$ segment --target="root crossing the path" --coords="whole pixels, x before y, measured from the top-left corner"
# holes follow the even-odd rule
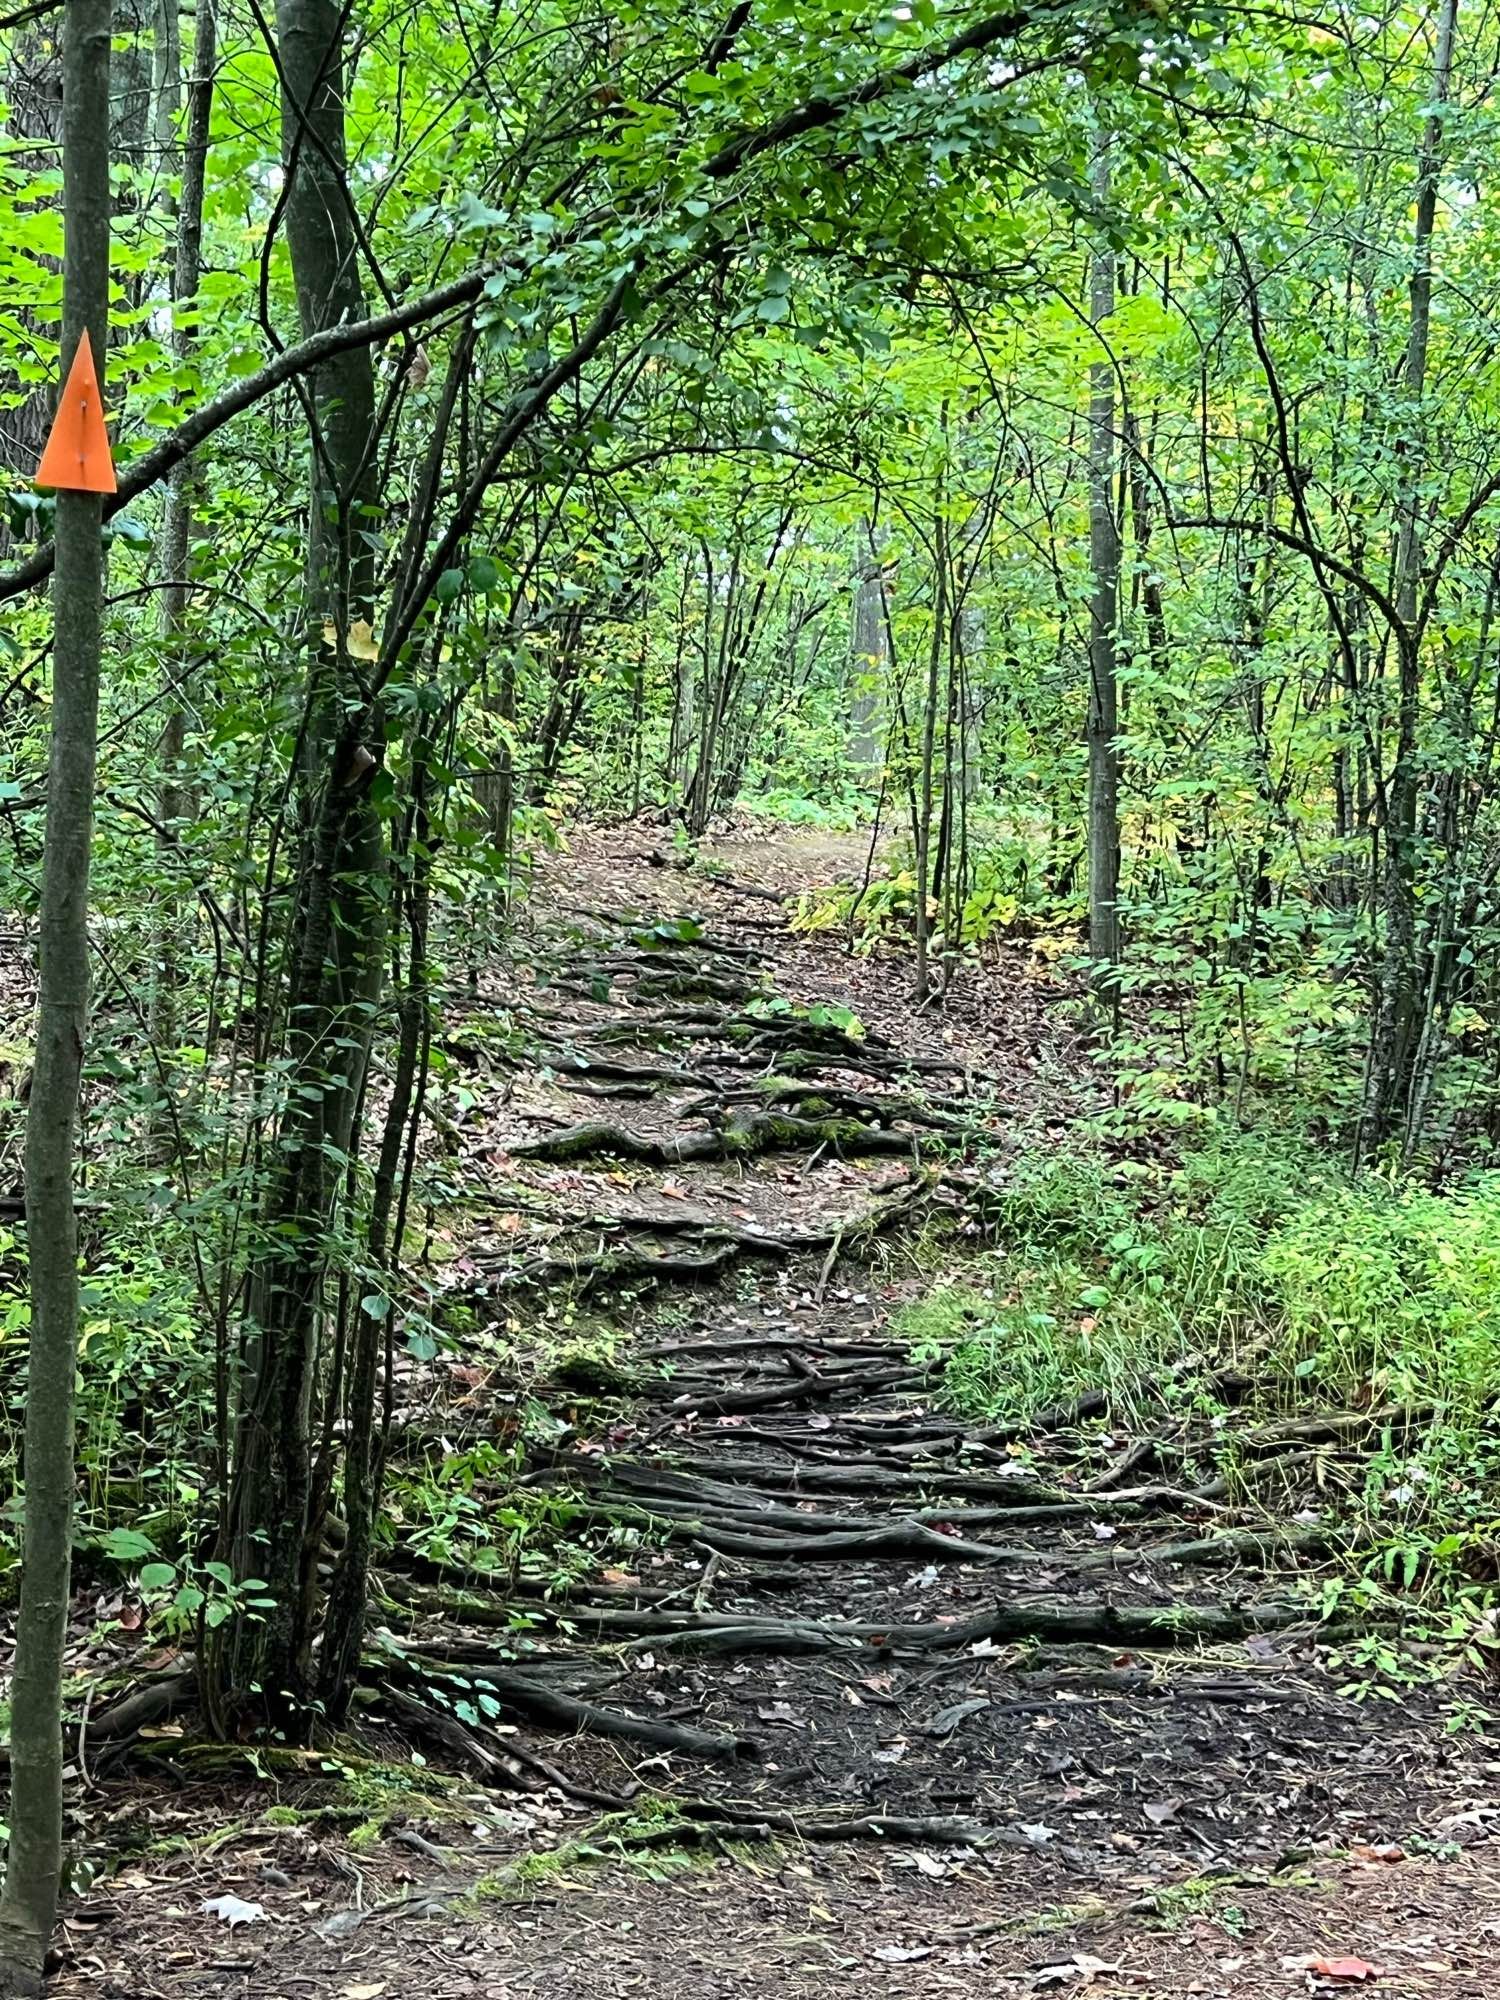
[[[1039,1908],[1139,1923],[1189,1884],[1233,1882],[1237,1908],[1286,1892],[1299,1855],[1444,1837],[1455,1742],[1434,1698],[1366,1703],[1349,1684],[1383,1627],[1342,1595],[1360,1532],[1340,1515],[1361,1454],[1423,1419],[1401,1408],[1306,1411],[1279,1399],[1253,1342],[1234,1352],[1146,1353],[1108,1377],[1007,1384],[995,1408],[980,1406],[960,1365],[976,1341],[1003,1338],[953,1300],[1004,1303],[1021,1280],[993,1223],[1018,1159],[1053,1143],[1087,1099],[1087,1069],[1051,1015],[1059,989],[1012,966],[975,992],[1002,990],[1003,1012],[987,1015],[961,988],[945,1010],[913,1011],[900,994],[903,967],[845,958],[836,939],[799,939],[771,883],[749,905],[739,891],[621,854],[618,845],[560,859],[536,897],[516,965],[444,1023],[444,1058],[467,1082],[464,1122],[440,1123],[425,1229],[431,1316],[444,1340],[398,1375],[389,1436],[388,1524],[375,1574],[355,1743],[330,1752],[381,1865],[364,1853],[316,1919],[299,1918],[304,1951],[326,1953],[331,1991],[404,1991],[406,1939],[464,1937],[495,1980],[452,1992],[540,1991],[546,1958],[529,1945],[588,1893],[578,1871],[629,1864],[629,1908],[671,1929],[653,1871],[676,1848],[732,1883],[718,1937],[749,1935],[745,1886],[765,1877],[764,1849],[810,1885],[787,1932],[844,1926],[849,1948],[788,1986],[773,1965],[756,1989],[832,1998],[852,1966],[907,1993],[982,1987]],[[307,1783],[330,1767],[318,1751],[200,1742],[191,1731],[192,1676],[173,1665],[119,1701],[96,1704],[87,1735],[95,1782],[129,1765],[176,1783]],[[380,1783],[393,1740],[428,1773],[422,1806],[387,1810]],[[1109,1965],[1085,1929],[1018,1960],[1017,1992],[1035,1965]],[[302,1880],[286,1846],[253,1850],[240,1892],[273,1903],[276,1875]],[[568,1938],[567,1976],[548,1990],[604,1993]],[[264,1984],[302,1967],[269,1932]],[[1230,1893],[1198,1888],[1192,1908],[1218,1910]],[[697,1914],[681,1949],[710,1949]]]

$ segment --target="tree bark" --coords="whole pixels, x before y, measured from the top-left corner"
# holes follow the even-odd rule
[[[1115,440],[1115,381],[1112,361],[1104,356],[1090,370],[1089,436],[1090,616],[1090,687],[1087,726],[1088,779],[1089,947],[1097,984],[1107,990],[1122,954],[1118,901],[1120,866],[1117,654],[1119,538],[1114,509]],[[1113,313],[1115,302],[1115,259],[1102,234],[1093,253],[1090,286],[1090,317],[1096,327]],[[1092,182],[1096,201],[1105,209],[1112,198],[1110,134],[1101,122],[1095,137]]]
[[[372,353],[363,346],[328,358],[311,375],[307,604],[310,721],[302,773],[302,826],[285,1067],[285,1104],[249,1287],[231,1485],[220,1550],[238,1580],[260,1579],[276,1603],[262,1618],[236,1616],[221,1626],[203,1655],[205,1706],[221,1728],[244,1718],[304,1732],[313,1722],[311,1662],[321,1517],[329,1495],[314,1477],[317,1360],[334,1235],[383,976],[386,919],[383,833],[367,797],[376,757],[357,733],[371,722],[348,642],[353,624],[372,616],[375,392]],[[287,231],[303,336],[363,317],[359,249],[345,166],[343,14],[327,0],[283,0],[278,12]]]
[[[925,693],[918,786],[918,807],[915,844],[916,907],[915,912],[915,998],[924,1001],[929,993],[929,975],[932,813],[934,790],[935,751],[942,662],[949,635],[949,564],[947,538],[943,515],[944,489],[940,478],[935,503],[933,623]],[[946,437],[946,409],[943,429]]]
[[[1424,407],[1431,316],[1432,252],[1440,178],[1446,152],[1445,113],[1450,98],[1458,0],[1443,0],[1438,18],[1431,99],[1418,162],[1408,333],[1401,378],[1405,401],[1398,447],[1401,483],[1398,497],[1394,587],[1398,681],[1396,754],[1389,783],[1381,902],[1386,937],[1376,989],[1365,1093],[1356,1148],[1361,1159],[1392,1138],[1408,1106],[1416,1046],[1421,977],[1417,945],[1416,894],[1421,674],[1418,646],[1418,606],[1421,577],[1421,485],[1427,442]],[[1408,1128],[1404,1149],[1409,1153],[1417,1135]]]
[[[187,623],[193,468],[189,458],[173,468],[167,479],[158,547],[162,665],[166,710],[158,746],[161,768],[157,807],[164,901],[156,947],[151,1018],[152,1038],[170,1081],[181,1030],[177,1003],[186,928],[183,897],[177,892],[179,828],[193,813],[193,795],[184,770],[189,677]],[[194,343],[182,310],[197,292],[200,277],[204,192],[216,53],[216,0],[198,0],[185,132],[180,153],[181,178],[170,289],[172,355],[179,366],[189,361]],[[179,0],[159,0],[154,51],[154,139],[163,169],[179,163],[177,126],[182,104]],[[154,1121],[157,1156],[168,1157],[176,1136],[172,1121],[164,1112]]]
[[[32,1306],[26,1407],[24,1561],[11,1716],[11,1834],[0,1911],[0,1995],[38,1994],[58,1902],[62,1867],[61,1673],[69,1598],[79,1290],[73,1181],[77,1110],[89,992],[88,890],[95,776],[103,575],[100,495],[60,492],[57,503],[51,746],[40,924],[40,983],[35,1057],[26,1133],[27,1234]],[[102,375],[107,348],[110,216],[109,161],[110,0],[68,0],[64,29],[63,145],[65,234],[63,377],[86,331]]]
[[[848,757],[858,774],[872,778],[881,764],[880,715],[882,689],[890,671],[887,613],[887,589],[881,542],[872,520],[861,523],[857,556],[852,641],[854,686],[849,712]]]

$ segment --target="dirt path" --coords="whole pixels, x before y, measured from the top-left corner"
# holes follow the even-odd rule
[[[722,857],[738,888],[653,865],[630,838],[579,844],[537,893],[533,933],[445,1044],[472,1084],[444,1136],[454,1202],[429,1218],[430,1246],[464,1335],[461,1357],[412,1371],[402,1414],[406,1458],[473,1456],[475,1512],[507,1506],[552,1563],[498,1592],[456,1534],[446,1556],[392,1562],[368,1719],[484,1781],[462,1799],[391,1801],[343,1755],[342,1780],[367,1802],[359,1843],[326,1814],[276,1828],[254,1786],[221,1802],[230,1831],[205,1854],[145,1860],[107,1884],[97,1934],[78,1922],[66,1992],[399,1995],[833,1995],[855,1983],[914,1996],[980,1990],[1243,1996],[1372,1987],[1384,1996],[1477,1994],[1500,1927],[1489,1835],[1500,1814],[1486,1739],[1452,1732],[1439,1699],[1356,1703],[1315,1647],[1305,1570],[1268,1570],[1211,1483],[1185,1489],[1092,1406],[1049,1412],[1024,1433],[959,1421],[894,1317],[967,1250],[978,1185],[1062,1128],[1084,1089],[1049,989],[1010,964],[946,1011],[913,1012],[898,969],[785,933],[774,896],[851,859],[824,846],[746,843]],[[262,1905],[265,1919],[219,1935],[198,1902],[225,1890]],[[533,975],[523,1009],[509,1010],[520,965]]]

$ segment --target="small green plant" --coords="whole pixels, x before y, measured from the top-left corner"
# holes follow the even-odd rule
[[[166,1634],[178,1639],[194,1633],[200,1621],[212,1630],[237,1615],[255,1621],[275,1607],[275,1599],[267,1594],[268,1586],[259,1579],[236,1579],[227,1564],[182,1558],[174,1562],[157,1560],[146,1563],[138,1573],[137,1584],[152,1623]]]
[[[1486,1736],[1494,1730],[1499,1719],[1492,1710],[1478,1701],[1466,1696],[1457,1696],[1448,1704],[1444,1725],[1446,1733],[1453,1735]]]

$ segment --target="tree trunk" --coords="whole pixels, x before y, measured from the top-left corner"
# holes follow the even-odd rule
[[[1417,635],[1422,558],[1420,527],[1422,478],[1427,442],[1424,410],[1431,311],[1433,238],[1445,144],[1445,110],[1450,98],[1458,0],[1443,0],[1438,20],[1431,100],[1418,163],[1414,241],[1409,291],[1409,323],[1402,377],[1405,406],[1398,449],[1401,474],[1395,553],[1394,599],[1397,616],[1398,693],[1396,754],[1389,783],[1381,900],[1386,940],[1376,990],[1364,1103],[1356,1145],[1357,1157],[1365,1157],[1392,1136],[1407,1107],[1416,1044],[1421,978],[1417,949],[1416,864],[1421,679]],[[1405,1150],[1410,1151],[1416,1135],[1408,1130]]]
[[[363,698],[348,644],[352,624],[371,618],[375,458],[373,362],[367,347],[324,362],[312,376],[308,576],[309,730],[303,773],[303,825],[285,1066],[285,1103],[249,1286],[232,1480],[220,1551],[238,1579],[263,1581],[276,1604],[263,1617],[226,1620],[204,1651],[204,1703],[220,1728],[244,1718],[305,1732],[312,1722],[311,1649],[315,1623],[316,1566],[327,1496],[314,1478],[316,1366],[329,1261],[349,1154],[384,970],[385,894],[383,834],[367,797],[376,756],[361,739]],[[363,315],[358,240],[345,170],[343,16],[328,0],[282,0],[278,20],[283,87],[282,142],[288,185],[287,232],[303,335]]]
[[[27,1232],[32,1308],[26,1405],[24,1563],[11,1712],[11,1831],[0,1913],[0,1995],[38,1994],[58,1902],[62,1862],[61,1674],[69,1598],[73,1499],[74,1406],[79,1300],[73,1179],[77,1104],[89,1001],[88,891],[95,774],[103,576],[100,496],[60,492],[57,504],[53,676],[48,799],[40,922],[40,984],[35,1058],[26,1132]],[[108,335],[110,0],[68,0],[65,22],[63,143],[65,234],[63,378],[83,334],[89,334],[102,382]]]
[[[177,851],[183,824],[193,816],[194,800],[184,767],[190,648],[186,637],[193,475],[190,457],[168,474],[158,548],[162,665],[166,711],[158,746],[161,772],[157,803],[158,847],[164,888],[152,993],[151,1036],[170,1084],[181,1027],[177,1005],[187,927]],[[171,279],[171,352],[179,367],[189,361],[194,343],[182,310],[196,294],[200,279],[204,191],[216,52],[215,0],[199,0],[185,133],[181,150],[181,184]],[[178,0],[160,0],[155,33],[154,140],[164,170],[174,161],[182,93]],[[176,1139],[166,1107],[153,1122],[157,1158],[167,1158]]]
[[[924,1001],[929,993],[929,971],[932,813],[934,789],[935,750],[943,655],[948,633],[948,547],[942,511],[943,491],[940,481],[935,505],[933,628],[929,653],[921,745],[915,852],[916,899],[915,920],[916,957],[915,998]]]
[[[852,640],[854,686],[849,710],[848,757],[857,774],[869,779],[881,764],[880,715],[881,693],[890,671],[885,569],[873,521],[862,523],[857,557]]]
[[[383,1485],[384,1439],[376,1423],[376,1397],[384,1360],[389,1408],[394,1278],[403,1250],[395,1229],[398,1187],[421,1114],[422,1082],[429,1041],[428,954],[432,844],[427,798],[434,744],[424,737],[414,746],[412,779],[414,796],[405,848],[411,874],[406,899],[410,942],[408,963],[398,1009],[398,1041],[394,1076],[371,1193],[368,1244],[369,1270],[390,1277],[386,1289],[363,1296],[356,1311],[348,1376],[344,1481],[345,1539],[330,1588],[319,1681],[321,1708],[334,1721],[344,1716],[358,1669],[364,1634],[370,1563]],[[327,1436],[330,1447],[336,1409],[330,1409]]]
[[[1099,986],[1108,989],[1122,952],[1118,898],[1120,868],[1117,657],[1119,538],[1114,509],[1115,437],[1115,381],[1112,361],[1101,357],[1090,369],[1089,440],[1089,500],[1091,589],[1089,658],[1090,690],[1087,723],[1088,782],[1089,948]],[[1115,264],[1112,250],[1102,235],[1093,251],[1089,313],[1096,327],[1113,313],[1115,302]],[[1105,208],[1111,200],[1111,150],[1108,132],[1101,123],[1095,139],[1092,179],[1096,201]]]

